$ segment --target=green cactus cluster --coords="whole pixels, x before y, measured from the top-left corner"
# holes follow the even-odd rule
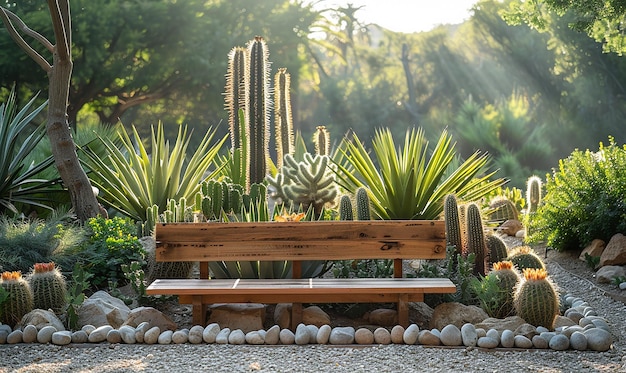
[[[243,186],[225,181],[209,180],[201,183],[200,193],[196,193],[194,211],[201,211],[206,220],[220,220],[224,214],[240,213],[243,205],[243,199],[244,191]]]
[[[494,308],[495,312],[494,315],[489,315],[497,318],[505,318],[514,314],[514,298],[516,287],[521,278],[521,276],[512,263],[507,261],[493,263],[492,271],[487,276],[495,278],[500,291],[497,301],[498,305]]]
[[[357,220],[371,220],[370,202],[368,192],[366,188],[362,187],[357,189],[354,199],[356,205],[356,214]],[[343,195],[340,199],[339,210],[340,220],[354,220],[354,209],[352,201],[353,199],[350,195]]]
[[[519,271],[523,271],[525,269],[545,269],[545,265],[543,261],[534,251],[530,246],[519,246],[510,250],[509,254],[506,260],[511,261],[516,267]]]
[[[494,222],[502,223],[508,220],[519,220],[519,213],[516,206],[512,201],[507,198],[503,196],[497,196],[490,201],[489,209],[491,211],[489,215],[489,221]]]
[[[8,299],[5,299],[0,305],[0,324],[6,324],[13,326],[20,322],[24,315],[33,310],[34,306],[33,295],[29,283],[22,277],[21,272],[3,272],[0,277],[0,285],[8,295]]]
[[[516,289],[514,297],[514,306],[516,314],[530,324],[536,326],[542,326],[552,330],[554,327],[554,322],[559,312],[559,295],[554,285],[547,275],[546,269],[540,269],[528,268],[523,270],[523,275]]]
[[[35,263],[32,271],[27,278],[32,292],[34,304],[34,308],[47,310],[50,309],[57,314],[61,313],[65,310],[67,303],[67,287],[65,279],[60,270],[56,267],[54,262],[48,263]]]
[[[267,181],[277,191],[273,197],[282,200],[283,203],[290,201],[296,208],[301,206],[304,211],[312,207],[316,217],[320,215],[324,205],[334,203],[338,193],[338,189],[333,172],[330,170],[329,165],[330,160],[328,156],[312,155],[309,153],[305,153],[302,161],[298,162],[292,155],[288,154],[284,156],[284,164],[279,173],[274,177],[268,176]]]

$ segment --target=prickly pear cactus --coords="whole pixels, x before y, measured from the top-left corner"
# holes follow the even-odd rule
[[[497,236],[492,234],[492,235],[487,236],[486,240],[486,244],[489,252],[489,260],[490,264],[502,261],[506,259],[508,255],[506,245],[502,239]]]
[[[47,310],[50,309],[57,314],[63,312],[67,303],[67,288],[65,279],[58,268],[56,268],[54,262],[48,263],[35,263],[32,272],[28,277],[28,281],[33,295],[34,304],[34,308]]]
[[[546,269],[538,269],[528,268],[523,270],[523,276],[516,289],[514,300],[514,305],[516,314],[530,324],[536,326],[542,326],[552,330],[554,327],[554,321],[559,312],[559,297],[554,285],[547,275]]]
[[[527,246],[520,246],[512,249],[509,253],[507,260],[513,262],[517,269],[521,271],[528,268],[539,269],[545,269],[545,265],[543,261],[534,251],[531,247]]]
[[[468,254],[474,253],[475,257],[474,275],[485,275],[488,268],[487,259],[488,261],[488,255],[482,219],[478,205],[474,203],[470,203],[467,207],[467,248]]]
[[[502,223],[508,220],[519,220],[519,214],[517,209],[514,203],[505,197],[500,196],[493,199],[492,200],[489,207],[491,211],[489,215],[489,221]]]
[[[499,306],[495,308],[496,312],[492,317],[501,318],[505,318],[512,315],[514,312],[514,296],[516,287],[521,278],[520,273],[515,268],[512,262],[506,261],[494,263],[491,271],[488,276],[497,278],[496,281],[501,291],[498,300]]]
[[[24,315],[33,310],[33,296],[28,282],[22,277],[21,272],[3,272],[0,276],[0,286],[9,294],[9,298],[0,304],[0,324],[2,323],[14,326],[21,320]]]

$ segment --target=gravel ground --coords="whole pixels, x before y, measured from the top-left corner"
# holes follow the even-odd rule
[[[107,344],[58,346],[33,344],[0,345],[0,372],[183,372],[196,371],[219,372],[374,372],[411,372],[415,371],[438,372],[626,372],[626,307],[624,303],[611,297],[605,290],[583,276],[571,272],[553,260],[548,260],[548,269],[552,278],[563,291],[586,300],[599,314],[607,319],[611,326],[615,341],[612,349],[604,353],[571,351],[559,352],[548,350],[493,350],[396,345],[378,346],[323,346],[317,345],[297,346],[203,345],[111,345]]]

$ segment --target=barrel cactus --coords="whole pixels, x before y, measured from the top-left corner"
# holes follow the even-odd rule
[[[533,176],[528,179],[527,184],[527,198],[528,212],[532,213],[536,212],[539,204],[540,204],[542,196],[542,179],[537,176]]]
[[[521,271],[528,268],[541,269],[545,269],[545,265],[543,261],[534,251],[531,247],[527,246],[518,246],[510,251],[507,260],[513,262],[517,269]]]
[[[546,269],[540,269],[528,268],[523,270],[523,276],[516,289],[514,297],[514,307],[517,315],[523,319],[528,323],[535,326],[542,326],[553,330],[555,319],[559,312],[559,297],[554,285],[547,275]]]
[[[61,274],[60,270],[56,267],[54,262],[48,263],[35,263],[32,272],[28,277],[28,281],[32,292],[34,303],[34,308],[47,310],[49,309],[58,314],[64,311],[67,303],[67,288],[64,276]]]
[[[492,199],[489,206],[491,212],[489,215],[489,220],[495,222],[504,222],[508,220],[519,220],[519,214],[517,209],[514,203],[507,198],[502,196],[499,196]]]
[[[12,326],[16,325],[24,315],[33,310],[33,296],[28,282],[22,276],[20,271],[15,272],[3,272],[0,276],[0,286],[8,293],[9,297],[5,301],[0,304],[0,322]]]
[[[498,318],[506,318],[514,313],[514,298],[516,287],[521,277],[519,272],[515,268],[512,262],[509,261],[495,262],[492,269],[488,276],[496,278],[496,282],[501,291],[498,301],[499,306],[495,307],[495,314],[491,316]]]
[[[496,263],[501,261],[507,258],[508,254],[507,250],[506,245],[502,239],[496,235],[491,235],[487,236],[486,240],[486,244],[488,249],[489,255],[489,260],[490,264]]]

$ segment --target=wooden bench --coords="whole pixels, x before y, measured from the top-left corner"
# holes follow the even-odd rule
[[[156,260],[165,262],[200,261],[200,279],[156,279],[147,289],[148,295],[178,295],[180,304],[193,304],[193,324],[205,325],[207,305],[217,303],[261,303],[265,304],[292,303],[292,329],[300,323],[302,315],[302,303],[396,303],[400,325],[409,326],[408,302],[421,302],[427,293],[454,293],[457,287],[447,278],[403,278],[402,259],[444,259],[446,254],[445,229],[442,221],[396,220],[392,221],[341,221],[234,223],[161,223],[156,225]],[[321,278],[301,279],[301,261],[316,260],[359,260],[364,259],[394,259],[394,278]],[[209,261],[274,261],[278,260],[293,261],[293,279],[209,279]]]

